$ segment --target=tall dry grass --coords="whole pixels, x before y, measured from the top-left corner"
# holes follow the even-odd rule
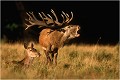
[[[55,65],[49,66],[45,65],[46,59],[46,58],[39,44],[35,44],[35,48],[40,51],[40,53],[43,55],[39,58],[35,58],[32,65],[30,65],[30,67],[24,70],[19,65],[13,64],[10,62],[14,60],[17,61],[22,60],[25,56],[25,54],[23,44],[17,43],[15,44],[1,43],[1,78],[4,79],[118,79],[119,77],[119,45],[112,46],[110,45],[85,45],[87,44],[75,45],[65,46],[59,50],[58,59],[58,63],[56,67]]]

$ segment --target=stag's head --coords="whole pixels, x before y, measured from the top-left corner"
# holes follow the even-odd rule
[[[40,53],[34,48],[34,44],[32,43],[31,42],[29,47],[28,44],[24,43],[24,47],[26,51],[27,55],[27,56],[32,57],[39,57],[40,55]]]
[[[72,39],[76,37],[79,37],[81,35],[79,34],[78,33],[78,32],[80,29],[79,25],[69,25],[64,28],[65,32],[65,36],[69,37],[68,38],[68,39]]]

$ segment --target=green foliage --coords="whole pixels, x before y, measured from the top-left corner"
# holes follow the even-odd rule
[[[11,23],[13,24],[9,24],[5,27],[11,31],[13,31],[18,28],[18,25],[15,23]]]
[[[107,52],[104,50],[99,53],[97,53],[96,58],[98,61],[107,61],[111,59],[113,55],[112,54]]]
[[[72,53],[71,51],[69,55],[70,59],[74,59],[74,58],[78,57],[78,52],[76,51],[72,51]]]

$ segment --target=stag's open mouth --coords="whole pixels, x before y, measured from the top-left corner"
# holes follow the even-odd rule
[[[81,35],[77,33],[76,36],[77,37],[79,37]]]
[[[79,37],[80,35],[78,32],[78,30],[75,36],[75,37]]]
[[[76,35],[74,36],[79,37],[80,36],[79,32],[80,28],[79,25],[77,28]]]

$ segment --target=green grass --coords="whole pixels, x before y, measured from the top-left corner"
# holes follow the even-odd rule
[[[38,45],[40,44],[35,44],[35,48],[40,51],[40,53],[43,55],[39,58],[35,58],[32,65],[30,65],[30,67],[26,69],[22,69],[22,67],[18,65],[10,63],[14,60],[17,61],[22,60],[25,56],[25,51],[23,45],[24,44],[17,43],[15,44],[1,43],[1,78],[4,79],[119,79],[119,45],[112,46],[110,45],[87,45],[83,44],[79,45],[75,45],[65,46],[59,50],[58,59],[58,63],[56,67],[55,65],[49,66],[45,65],[46,59],[45,55],[40,46]]]

